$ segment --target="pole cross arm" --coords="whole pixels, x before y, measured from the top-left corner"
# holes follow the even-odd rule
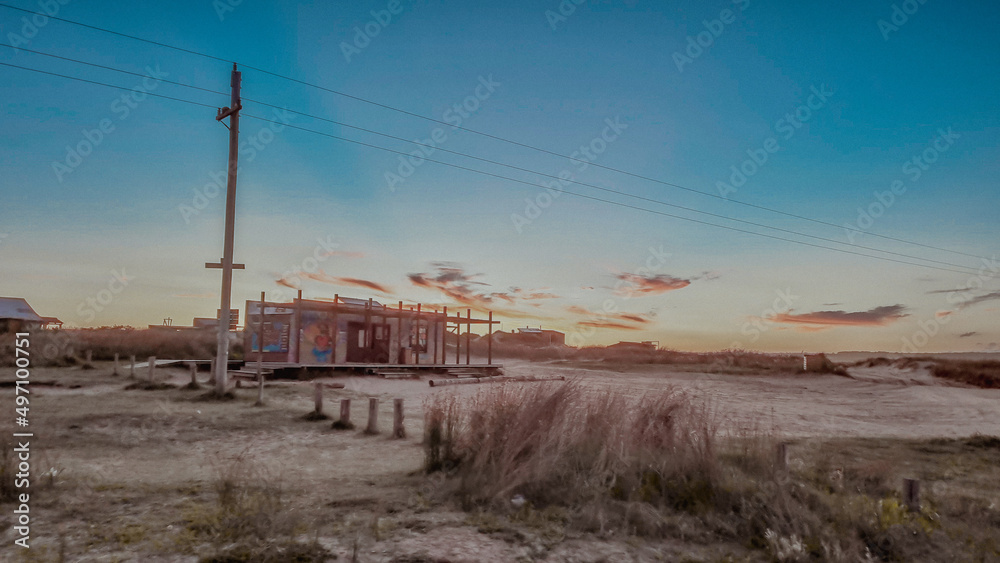
[[[221,121],[227,117],[238,112],[242,109],[242,104],[238,104],[233,108],[226,107],[224,108],[220,108],[217,113],[216,120]]]
[[[216,263],[212,263],[206,262],[205,265],[206,268],[215,269],[221,269],[225,266],[220,262]],[[232,266],[233,269],[245,269],[245,264],[234,263]]]

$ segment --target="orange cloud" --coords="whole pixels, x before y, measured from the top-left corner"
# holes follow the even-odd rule
[[[585,321],[577,323],[578,326],[598,328],[603,328],[623,330],[639,330],[643,327],[612,321]]]
[[[682,289],[690,285],[691,281],[664,274],[646,275],[623,273],[616,276],[619,281],[626,284],[616,284],[616,293],[620,295],[632,295],[637,293],[644,295],[654,295]]]
[[[275,283],[294,289],[298,289],[298,284],[293,281],[294,278],[303,278],[330,284],[335,285],[360,287],[391,295],[394,291],[389,287],[372,281],[357,278],[332,276],[321,270],[317,272],[298,272],[285,277],[279,278]]]
[[[588,317],[588,319],[577,323],[578,326],[582,326],[600,328],[611,328],[629,330],[638,330],[644,326],[653,322],[652,315],[644,315],[635,313],[621,312],[610,313],[594,312],[580,306],[572,305],[565,308],[567,311],[574,314]]]
[[[842,310],[832,311],[821,311],[799,314],[786,313],[775,316],[774,321],[780,323],[800,325],[802,330],[811,331],[822,330],[838,326],[885,326],[907,316],[904,312],[906,307],[898,305],[876,307],[867,311],[857,312],[846,312]]]

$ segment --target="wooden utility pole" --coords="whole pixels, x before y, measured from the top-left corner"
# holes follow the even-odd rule
[[[223,257],[219,264],[206,263],[206,268],[221,268],[223,272],[222,278],[221,305],[218,322],[218,345],[215,366],[215,390],[220,396],[226,392],[227,383],[229,333],[231,310],[232,273],[234,268],[243,269],[245,265],[233,263],[234,230],[235,220],[235,203],[237,179],[239,139],[239,112],[241,108],[241,99],[240,95],[241,75],[234,62],[231,78],[231,103],[229,107],[219,109],[216,118],[220,122],[228,116],[230,120],[229,154],[226,205],[226,219]]]
[[[264,336],[265,326],[264,322],[265,304],[265,292],[262,290],[260,302],[260,321],[258,327],[257,342],[258,346],[257,348],[258,354],[257,358],[256,371],[258,382],[258,394],[256,404],[258,406],[263,406],[263,396],[264,380],[262,364],[264,349]],[[245,320],[249,324],[249,318]]]

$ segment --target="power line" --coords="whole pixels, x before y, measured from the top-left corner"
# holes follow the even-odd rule
[[[845,246],[943,265],[964,268],[968,266],[861,245],[847,243],[837,240],[714,213],[608,188],[576,180],[566,179],[559,176],[443,148],[361,127],[273,104],[244,97],[243,101],[257,104],[274,109],[281,109],[288,112],[387,138],[412,144],[516,170],[535,174],[564,182],[578,185],[643,201],[744,224]],[[25,51],[45,56],[139,77],[147,76],[140,73],[29,49]],[[168,80],[160,80],[163,82],[196,90],[226,96],[230,95],[224,92]],[[11,45],[0,43],[0,47],[15,48]]]
[[[539,185],[531,182],[442,161],[424,158],[425,161],[513,182],[575,196],[581,198],[681,220],[747,234],[848,254],[884,261],[975,276],[976,272],[969,270],[958,270],[899,260],[815,244],[788,238],[776,236],[700,220],[579,193],[568,190]],[[409,153],[338,136],[323,132],[244,113],[243,117],[281,125],[354,144],[409,157]],[[130,88],[12,64],[0,62],[0,65],[121,90],[130,90]],[[167,99],[198,106],[218,109],[215,105],[206,104],[180,98],[147,92],[149,96]]]
[[[243,63],[238,63],[242,67],[364,103],[424,120],[448,126],[474,134],[577,162],[586,163],[597,168],[608,170],[666,186],[765,211],[840,229],[842,226],[826,221],[722,196],[714,193],[688,187],[620,169],[587,161],[577,158],[473,129],[456,125],[358,96],[343,92]],[[224,58],[104,28],[54,16],[46,16],[51,19],[178,51],[225,63],[236,62]],[[957,254],[979,259],[985,259],[985,257],[952,249],[944,248],[890,236],[868,232],[871,236],[944,252]],[[28,13],[36,13],[29,10],[0,2],[1,7]]]
[[[92,80],[80,78],[44,70],[21,66],[3,62],[0,62],[0,65],[63,78],[122,90],[131,90],[132,88],[110,84]],[[150,92],[143,93],[149,96],[167,99],[180,102],[214,109],[218,109],[217,105],[203,103]]]

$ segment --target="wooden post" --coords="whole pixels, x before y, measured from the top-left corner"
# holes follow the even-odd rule
[[[339,294],[335,294],[334,304],[332,312],[332,325],[331,329],[332,333],[330,336],[332,343],[332,349],[330,359],[331,364],[337,364],[337,350],[339,339],[339,323],[338,316],[339,304],[338,306],[339,298]]]
[[[322,414],[323,410],[323,387],[322,383],[316,382],[314,388],[314,412],[317,414]]]
[[[492,338],[493,314],[490,310],[488,319],[489,321],[487,334],[488,340],[487,349],[488,347],[488,360],[487,364],[492,366]]]
[[[148,377],[149,381],[154,381],[154,373],[156,357],[151,355],[148,359]]]
[[[920,512],[920,482],[918,479],[904,478],[903,484],[904,492],[903,490],[904,503],[910,511],[916,512]]]
[[[420,319],[421,305],[419,302],[417,305],[415,319],[414,317],[416,328],[416,335],[415,358],[415,364],[419,366],[420,360]]]
[[[341,424],[345,427],[350,427],[350,407],[351,399],[341,399],[340,404],[340,420]]]
[[[118,376],[119,374],[119,353],[115,353],[114,356],[113,376]]]
[[[260,318],[257,342],[257,353],[256,374],[258,382],[258,393],[257,400],[255,404],[259,406],[263,405],[263,385],[264,387],[262,362],[264,350],[264,331],[265,321],[264,317],[265,307],[265,292],[262,290],[260,302]]]
[[[198,387],[197,376],[197,363],[193,361],[189,363],[190,375],[191,379],[190,386],[193,387]]]
[[[467,309],[467,321],[466,344],[466,365],[470,365],[471,343],[471,309]]]
[[[86,354],[86,363],[89,364],[92,362],[92,350],[87,349]]]
[[[405,438],[405,429],[403,424],[404,418],[404,401],[401,397],[394,399],[394,411],[393,434],[394,438]]]
[[[378,425],[377,421],[379,400],[376,398],[369,398],[369,404],[368,423],[366,433],[371,434],[378,434]]]
[[[129,377],[134,379],[135,377],[135,355],[131,355],[130,358],[130,375]]]
[[[447,315],[447,307],[443,307],[443,314],[442,312],[443,320],[441,323],[441,328],[442,332],[441,339],[441,364],[446,366],[447,362],[446,344],[447,342],[447,326],[448,322]]]
[[[456,349],[455,364],[457,365],[461,364],[461,347],[462,349],[461,326],[462,324],[460,311],[456,311],[455,329],[456,341]]]
[[[782,472],[787,471],[788,461],[788,444],[785,442],[781,442],[777,444],[776,448],[775,467],[777,471]]]

